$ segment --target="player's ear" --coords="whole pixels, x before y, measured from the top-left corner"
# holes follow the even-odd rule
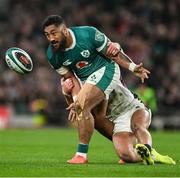
[[[66,36],[68,36],[68,30],[66,26],[66,25],[63,24],[62,31],[62,33]]]

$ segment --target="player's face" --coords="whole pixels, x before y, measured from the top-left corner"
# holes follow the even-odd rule
[[[64,34],[64,30],[66,30],[64,26],[48,25],[50,26],[45,27],[44,32],[47,39],[52,45],[54,49],[59,49],[63,51],[65,50],[67,42],[66,35]]]

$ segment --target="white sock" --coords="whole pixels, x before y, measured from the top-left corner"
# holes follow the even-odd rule
[[[79,155],[85,158],[87,158],[87,154],[86,153],[76,152],[76,155]]]

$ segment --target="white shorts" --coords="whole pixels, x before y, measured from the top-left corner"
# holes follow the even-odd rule
[[[150,120],[149,124],[150,126],[151,120],[151,110],[146,108],[143,103],[138,102],[140,103],[135,106],[130,110],[124,114],[120,116],[113,120],[114,125],[113,134],[115,134],[119,132],[132,132],[131,125],[131,120],[132,116],[134,113],[136,111],[140,109],[146,109],[149,113]]]

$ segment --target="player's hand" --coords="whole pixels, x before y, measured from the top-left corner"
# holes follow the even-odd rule
[[[65,108],[70,111],[69,115],[68,120],[73,121],[78,120],[79,121],[83,119],[82,114],[81,112],[80,114],[81,111],[77,109],[75,102],[73,103],[72,103],[67,107],[69,108]]]
[[[149,78],[148,75],[149,73],[150,75],[150,71],[145,68],[144,68],[142,63],[141,63],[137,65],[136,66],[134,72],[136,76],[138,76],[141,80],[142,83],[144,83],[144,80]]]
[[[66,79],[66,81],[63,77],[61,80],[61,82],[62,90],[64,94],[69,95],[70,95],[72,90],[74,86],[73,80],[70,78]]]
[[[74,109],[70,109],[68,119],[69,121],[73,122],[79,119],[76,118],[78,118],[77,115],[77,114]]]
[[[72,122],[76,120],[77,120],[77,114],[75,110],[75,103],[72,103],[65,109],[70,111],[69,112],[68,120]]]
[[[108,47],[106,52],[106,56],[111,57],[118,55],[118,54],[120,51],[120,45],[117,43],[112,42],[108,42],[108,46],[107,44]]]

